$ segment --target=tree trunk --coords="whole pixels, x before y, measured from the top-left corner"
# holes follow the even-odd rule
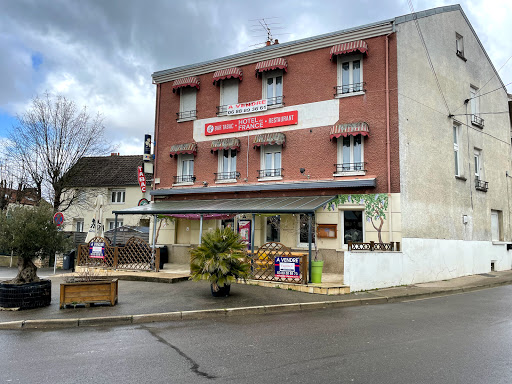
[[[21,284],[40,281],[40,280],[36,273],[37,268],[34,264],[31,259],[21,258],[23,257],[18,257],[18,275],[10,282],[13,284]]]

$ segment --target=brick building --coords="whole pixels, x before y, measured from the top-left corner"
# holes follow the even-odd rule
[[[198,244],[200,231],[227,225],[250,230],[255,247],[267,241],[279,241],[294,249],[307,249],[308,215],[314,217],[316,236],[312,237],[326,271],[343,274],[346,282],[357,290],[437,279],[512,267],[504,241],[511,241],[508,178],[510,167],[510,122],[507,115],[487,115],[484,128],[481,112],[507,108],[508,98],[505,88],[486,97],[478,97],[478,88],[491,78],[488,91],[504,85],[459,5],[439,8],[284,44],[272,44],[259,49],[188,66],[153,73],[156,95],[154,204],[141,208],[147,213],[184,213],[160,233],[159,241],[171,245],[171,260],[186,262],[190,244]],[[371,253],[348,251],[348,242],[401,242],[401,252]],[[140,212],[127,210],[123,214]]]

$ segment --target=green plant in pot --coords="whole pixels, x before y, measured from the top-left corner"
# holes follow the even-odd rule
[[[228,227],[223,230],[219,229],[207,232],[203,235],[201,244],[197,247],[191,250],[191,279],[195,281],[206,280],[210,282],[212,295],[215,297],[221,297],[229,295],[231,283],[235,282],[238,279],[245,279],[249,277],[250,271],[250,265],[246,259],[246,245],[242,240],[239,234]]]

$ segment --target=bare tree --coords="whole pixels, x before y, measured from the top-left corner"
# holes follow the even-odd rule
[[[112,151],[111,145],[104,140],[104,133],[103,118],[99,113],[93,116],[89,114],[85,106],[80,110],[74,102],[61,95],[53,96],[47,92],[41,96],[35,97],[27,111],[17,117],[17,123],[12,129],[9,134],[10,145],[7,146],[7,155],[23,166],[28,182],[36,188],[39,199],[44,197],[52,204],[54,211],[66,211],[78,198],[76,187],[72,188],[68,183],[75,173],[80,171],[79,167],[75,166],[80,159],[87,156],[103,156]]]

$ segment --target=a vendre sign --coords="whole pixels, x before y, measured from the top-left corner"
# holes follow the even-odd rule
[[[298,124],[298,111],[291,111],[289,112],[285,112],[260,116],[254,117],[241,118],[236,120],[225,121],[205,124],[205,135],[208,136],[229,133],[238,132],[283,126]]]
[[[267,99],[255,101],[245,103],[241,103],[229,105],[226,106],[227,115],[232,116],[230,115],[235,115],[249,113],[258,112],[267,110]]]

